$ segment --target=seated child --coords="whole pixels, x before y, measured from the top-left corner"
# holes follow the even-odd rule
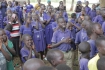
[[[3,39],[3,34],[6,32],[2,29],[0,29],[0,69],[3,70],[7,70],[7,61],[11,61],[12,58],[11,57],[6,47],[3,43],[2,41]]]
[[[105,68],[105,57],[100,58],[97,62],[97,66],[98,70],[104,70]]]
[[[60,64],[56,66],[56,69],[59,70],[71,70],[70,67],[65,64]]]
[[[49,66],[43,66],[38,69],[39,70],[58,70],[54,68]]]
[[[38,57],[38,53],[37,53],[33,44],[32,37],[30,35],[26,34],[24,35],[23,35],[22,39],[24,43],[24,47],[22,48],[20,52],[22,57],[21,58],[23,63],[27,61],[29,59],[33,58],[37,58]]]
[[[23,70],[39,70],[37,69],[45,65],[43,61],[39,59],[33,58],[28,60],[24,63],[23,68]]]
[[[80,66],[80,70],[88,70],[88,63],[90,56],[90,44],[89,43],[84,41],[85,42],[80,43],[78,47],[79,49],[79,50],[82,54],[80,58],[79,64]]]
[[[64,55],[61,51],[56,49],[51,49],[53,50],[49,50],[46,56],[48,61],[49,61],[52,66],[55,67],[60,64],[63,63],[64,63]]]

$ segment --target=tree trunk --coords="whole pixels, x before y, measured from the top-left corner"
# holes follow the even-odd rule
[[[66,6],[66,0],[63,0],[64,6]]]
[[[72,0],[70,11],[73,11],[74,5],[74,0]]]

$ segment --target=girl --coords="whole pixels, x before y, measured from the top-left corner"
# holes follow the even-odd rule
[[[33,30],[31,24],[31,19],[28,17],[26,21],[26,24],[21,26],[20,29],[20,43],[22,42],[21,38],[22,40],[22,35],[27,34],[28,34],[32,37],[33,34],[32,31]],[[24,44],[20,45],[22,44],[19,45],[22,46]]]
[[[50,7],[48,7],[47,19],[45,31],[46,39],[47,45],[50,45],[51,43],[51,41],[53,33],[52,26],[52,22],[56,21],[55,20],[54,14],[52,14],[52,8]]]
[[[45,28],[44,24],[40,21],[38,14],[33,14],[33,17],[32,26],[34,29],[33,33],[35,33],[33,35],[34,43],[36,47],[36,50],[40,53],[41,57],[42,60],[43,58],[44,52],[46,48],[45,38],[44,31],[44,26]]]
[[[21,54],[21,58],[23,63],[24,63],[29,59],[33,58],[38,57],[38,55],[33,44],[33,42],[31,36],[27,34],[25,34],[25,36],[24,34],[22,38],[24,42],[24,47],[22,48],[20,52]]]

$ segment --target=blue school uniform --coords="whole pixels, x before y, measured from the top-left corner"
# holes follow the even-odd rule
[[[85,8],[86,15],[89,15],[89,13],[91,10],[91,8],[87,6]]]
[[[84,41],[88,41],[89,39],[87,35],[87,33],[85,29],[81,29],[76,35],[75,43],[78,44]]]
[[[96,22],[101,24],[101,26],[104,21],[102,16],[101,15],[97,15],[99,16],[96,16],[93,22]]]
[[[94,19],[97,15],[96,10],[91,10],[89,13],[89,15],[92,21],[94,20]]]
[[[61,41],[66,38],[72,38],[71,32],[67,29],[63,32],[59,29],[60,30],[55,31],[53,34],[52,41],[50,42],[55,43],[57,43]],[[63,43],[62,44],[55,48],[56,49],[58,49],[62,51],[67,52],[71,50],[71,44]]]
[[[56,29],[58,25],[57,22],[53,22],[52,24],[52,28],[54,32],[55,27]]]
[[[97,48],[96,47],[95,40],[91,40],[91,39],[87,41],[90,45],[91,49],[90,56],[90,58],[93,58],[98,52]]]
[[[45,38],[44,29],[43,29],[41,24],[40,23],[39,21],[38,26],[39,29],[38,30],[34,28],[33,33],[34,33],[33,36],[34,41],[33,39],[35,46],[35,47],[38,52],[43,51],[46,49],[46,43]],[[32,21],[32,27],[36,26],[36,22],[34,21]]]
[[[52,23],[54,22],[54,19],[50,19],[52,20],[46,25],[45,30],[46,41],[47,45],[50,44],[51,44],[51,40],[53,35]],[[49,20],[51,17],[47,14],[46,18],[47,16],[47,20]]]
[[[27,10],[26,11],[27,13],[30,12],[33,7],[33,5],[29,4],[31,5],[28,5],[26,6]]]
[[[0,9],[2,13],[3,19],[6,15],[7,7],[7,3],[5,2],[1,2],[1,8]]]
[[[3,23],[3,16],[0,10],[0,28],[4,28]]]
[[[68,21],[68,16],[67,12],[64,11],[63,14],[64,20],[65,18],[66,24]]]

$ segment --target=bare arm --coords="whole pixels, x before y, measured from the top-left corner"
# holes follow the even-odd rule
[[[31,58],[32,56],[32,49],[30,49],[29,56],[24,58],[26,59],[24,60],[27,60]]]

